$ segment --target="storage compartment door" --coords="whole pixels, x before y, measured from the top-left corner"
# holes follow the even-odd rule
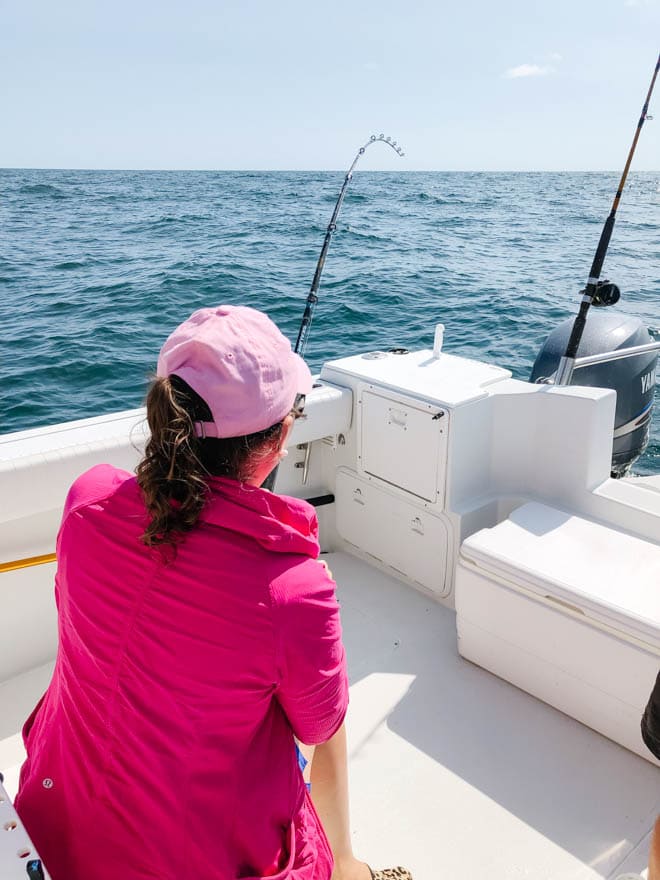
[[[360,398],[361,406],[361,468],[369,474],[434,504],[443,493],[446,452],[446,431],[447,413],[436,405],[420,403],[414,407],[409,401],[364,390]]]
[[[371,483],[355,476],[352,472],[339,470],[337,474],[335,493],[338,532],[345,540],[428,589],[442,596],[447,594],[447,552],[448,538],[446,525],[442,519]]]

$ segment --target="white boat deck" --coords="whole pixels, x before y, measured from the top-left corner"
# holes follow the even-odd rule
[[[650,831],[660,808],[660,771],[641,758],[457,656],[454,613],[348,554],[334,552],[325,556],[338,583],[351,679],[351,703],[348,720],[354,852],[375,867],[402,864],[410,867],[416,880],[520,880],[613,878],[626,871],[642,871],[646,864]],[[7,789],[13,797],[23,753],[19,728],[49,680],[50,666],[45,666],[0,686],[0,768],[5,772]]]

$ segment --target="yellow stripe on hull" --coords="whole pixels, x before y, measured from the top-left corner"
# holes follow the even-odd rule
[[[26,568],[49,563],[56,561],[56,554],[52,553],[48,554],[5,562],[0,562],[0,573]]]

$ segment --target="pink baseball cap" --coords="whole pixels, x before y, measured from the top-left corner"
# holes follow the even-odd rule
[[[212,422],[196,422],[197,436],[223,438],[247,435],[261,431],[283,420],[290,411],[298,394],[308,394],[312,387],[311,373],[303,359],[293,352],[289,341],[265,314],[249,307],[224,305],[218,307],[198,309],[168,337],[159,354],[157,372],[159,378],[175,374],[188,384],[207,404],[212,414]]]

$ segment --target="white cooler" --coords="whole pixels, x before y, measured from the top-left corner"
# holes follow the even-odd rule
[[[529,503],[514,511],[509,518],[493,528],[480,531],[463,541],[456,576],[456,600],[459,654],[521,688],[657,765],[640,736],[640,721],[660,666],[660,549],[658,545],[537,503]]]

